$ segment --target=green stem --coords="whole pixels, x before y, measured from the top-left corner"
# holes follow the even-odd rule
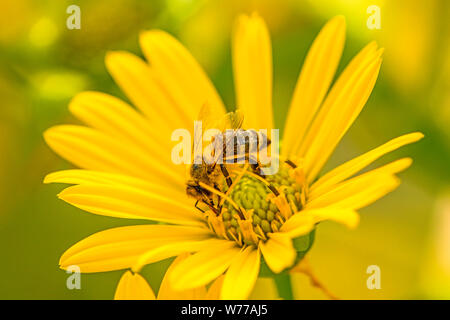
[[[293,296],[291,278],[289,274],[279,274],[274,277],[274,279],[277,289],[279,297],[285,300],[293,300]]]

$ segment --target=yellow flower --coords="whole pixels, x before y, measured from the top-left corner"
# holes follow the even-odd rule
[[[401,159],[362,174],[355,175],[385,154],[422,138],[422,133],[412,133],[399,137],[341,165],[319,178],[319,173],[341,139],[361,111],[373,88],[380,68],[382,51],[372,41],[356,55],[329,90],[344,46],[345,20],[339,16],[327,22],[312,45],[298,79],[285,126],[281,154],[289,162],[281,164],[279,173],[262,180],[248,172],[233,172],[234,186],[227,191],[227,198],[220,216],[194,209],[194,200],[186,196],[186,168],[171,161],[171,133],[178,128],[191,129],[201,107],[206,101],[218,116],[226,112],[223,104],[212,84],[196,61],[178,41],[161,30],[141,33],[140,44],[148,63],[127,52],[111,52],[106,57],[107,69],[137,109],[116,98],[99,92],[84,92],[75,97],[70,105],[71,112],[89,126],[62,125],[51,128],[45,134],[46,141],[58,154],[82,169],[56,172],[48,175],[44,181],[74,184],[61,192],[59,198],[90,213],[121,218],[153,220],[160,224],[129,226],[105,230],[80,241],[65,252],[59,261],[62,269],[78,264],[82,272],[100,272],[130,268],[136,273],[147,264],[189,252],[193,254],[175,266],[168,277],[174,290],[187,290],[205,286],[225,273],[220,297],[226,299],[247,298],[262,268],[277,274],[292,267],[310,247],[311,241],[301,249],[293,239],[308,239],[317,224],[325,220],[333,220],[354,228],[360,219],[356,211],[384,196],[400,184],[396,174],[411,165],[411,158]],[[244,128],[273,129],[271,43],[265,23],[257,14],[239,17],[233,36],[233,64],[238,106],[245,115]],[[268,180],[279,191],[275,194],[265,186]],[[238,215],[236,206],[242,207],[244,217]],[[124,279],[133,278],[129,272]]]
[[[174,291],[172,288],[168,279],[170,274],[175,266],[188,257],[188,255],[182,255],[175,259],[174,261],[168,269],[161,283],[157,297],[145,279],[140,274],[129,271],[125,272],[121,278],[117,287],[114,298],[116,300],[188,300],[217,300],[220,296],[220,291],[223,280],[223,276],[217,278],[214,282],[208,289],[204,286],[184,291]]]

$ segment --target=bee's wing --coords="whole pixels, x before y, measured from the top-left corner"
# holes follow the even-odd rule
[[[241,128],[244,118],[243,113],[239,110],[232,112],[227,113],[219,118],[212,111],[212,110],[208,104],[204,104],[201,109],[199,113],[198,120],[201,120],[201,125],[203,132],[209,129],[216,129],[223,133],[227,130],[235,130]],[[222,135],[221,140],[225,137],[225,141],[221,141],[224,147],[230,143],[233,143],[234,135]],[[223,148],[218,147],[218,153],[215,154],[216,161],[220,158],[223,152]],[[200,126],[200,122],[196,125]]]
[[[194,136],[192,150],[193,154],[194,153],[197,151],[197,153],[202,151],[203,150],[197,150],[199,148],[197,148],[200,144],[200,143],[203,138],[203,132],[211,128],[215,120],[214,119],[212,110],[209,104],[208,103],[204,103],[201,108],[197,117],[194,127],[194,132],[201,134],[197,137]]]
[[[228,129],[237,129],[241,128],[244,118],[243,113],[239,110],[233,111],[235,112],[230,112],[220,117],[214,114],[209,104],[205,103],[200,110],[198,117],[198,120],[202,120],[202,127],[203,131],[210,129],[217,129],[222,132]]]
[[[197,117],[197,121],[201,121],[202,125],[202,129],[205,130],[205,126],[206,127],[213,122],[213,115],[212,110],[209,104],[208,103],[204,103],[201,108]]]
[[[217,128],[222,131],[222,132],[227,130],[228,129],[240,129],[242,125],[244,119],[244,115],[243,114],[240,110],[235,110],[237,111],[227,113],[219,120],[217,124]]]
[[[244,119],[244,115],[240,110],[236,110],[236,111],[228,113],[221,118],[216,125],[216,128],[223,132],[222,139],[222,148],[220,148],[220,154],[216,155],[221,158],[223,153],[226,150],[234,150],[236,146],[234,146],[235,140],[235,136],[236,130],[240,129],[242,125]],[[230,132],[226,134],[227,130],[232,130],[231,135]],[[226,155],[223,160],[226,160]]]

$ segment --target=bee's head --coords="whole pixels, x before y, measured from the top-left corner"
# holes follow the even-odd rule
[[[210,194],[210,192],[202,188],[196,181],[192,180],[188,180],[187,182],[186,189],[186,193],[187,195],[196,199],[201,200],[203,199],[206,194],[207,198]]]

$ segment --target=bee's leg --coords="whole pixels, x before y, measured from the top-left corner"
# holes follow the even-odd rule
[[[247,160],[250,164],[251,168],[255,174],[256,174],[262,177],[263,178],[265,178],[265,175],[260,172],[261,166],[261,164],[258,159],[257,159],[253,157],[249,154],[247,156],[246,154]]]
[[[274,185],[270,184],[267,186],[273,194],[274,194],[277,198],[280,194],[277,189],[276,189]]]
[[[209,207],[216,215],[217,217],[220,213],[220,211],[218,211],[217,207],[216,209],[214,203],[208,196],[205,192],[207,192],[206,190],[202,189],[199,190],[203,197],[204,198],[200,201]],[[196,208],[199,209],[197,206],[199,200],[198,200],[195,205]],[[200,209],[203,213],[204,211]]]
[[[254,172],[255,173],[264,178],[266,176],[260,172],[261,164],[260,166],[259,160],[257,163],[253,164],[251,164],[251,167]]]
[[[220,212],[214,205],[213,201],[206,198],[207,197],[203,194],[204,195],[206,199],[201,200],[201,202],[208,206],[210,210],[214,212],[216,215],[217,217],[220,213]],[[204,211],[197,207],[197,203],[199,202],[199,199],[196,203],[195,207],[204,213]],[[210,201],[207,201],[208,200]]]
[[[222,199],[220,195],[217,195],[217,200],[218,198],[217,204],[218,202],[217,210],[218,208],[219,212],[221,212],[222,206],[221,204],[220,206],[221,200]],[[222,192],[219,187],[215,182],[214,184],[214,188],[220,192]]]
[[[216,208],[214,203],[213,199],[206,197],[204,197],[208,200],[203,200],[203,201],[216,215],[217,217],[220,213],[220,209]]]
[[[255,174],[256,174],[262,178],[265,179],[265,175],[260,173],[260,170],[261,166],[260,162],[256,159],[255,161],[256,163],[251,164],[251,167]],[[269,188],[272,193],[276,196],[279,196],[280,194],[276,188],[270,183],[268,183],[267,187]]]
[[[209,207],[216,215],[217,217],[220,213],[220,210],[219,210],[214,207],[214,203],[210,202],[205,201],[207,200],[202,200],[202,204],[203,203]],[[197,200],[195,204],[195,208],[202,212],[203,213],[205,213],[205,211],[199,207],[198,206],[198,202],[199,204],[200,200]]]
[[[205,211],[199,207],[198,208],[198,204],[200,200],[197,200],[195,204],[195,208],[202,212],[203,213],[205,213]]]
[[[224,176],[226,180],[227,186],[230,187],[231,187],[232,183],[232,179],[230,177],[229,173],[224,164],[220,164],[220,166],[222,173]]]
[[[219,215],[220,211],[219,212],[217,208],[216,208],[213,200],[209,198],[206,199],[209,201],[204,200],[202,201],[206,204],[207,204],[210,209],[217,215]]]
[[[216,216],[219,216],[220,212],[215,206],[214,208],[214,203],[205,201],[204,199],[203,202],[204,203],[214,212]]]
[[[229,175],[229,173],[224,164],[220,164],[221,169],[224,176],[226,180],[228,187],[231,187],[232,183],[232,181]],[[239,216],[243,219],[244,216],[240,208],[239,209]]]
[[[293,162],[290,160],[286,160],[285,163],[294,169],[297,168],[297,165]]]
[[[213,172],[215,168],[217,163],[215,163],[212,165],[213,166],[207,169],[208,173],[209,173]]]

